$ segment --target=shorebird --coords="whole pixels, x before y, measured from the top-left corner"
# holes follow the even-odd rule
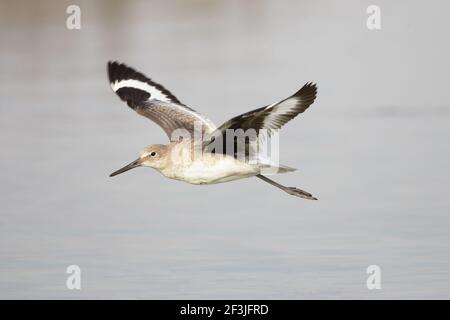
[[[207,118],[182,103],[169,91],[143,74],[124,64],[114,61],[107,64],[109,81],[112,89],[128,106],[139,114],[153,121],[163,129],[170,139],[169,144],[153,144],[146,147],[140,152],[139,158],[111,174],[111,177],[137,167],[152,167],[168,178],[179,180],[193,184],[211,184],[225,182],[243,178],[256,177],[290,194],[305,199],[318,200],[309,193],[296,187],[288,187],[280,184],[263,175],[268,168],[275,169],[277,173],[290,172],[296,169],[285,166],[261,162],[250,162],[248,157],[238,157],[235,149],[232,153],[210,147],[220,139],[219,146],[226,145],[227,135],[230,130],[256,130],[258,136],[261,131],[266,130],[269,136],[299,114],[304,112],[315,100],[317,92],[317,86],[311,82],[307,83],[293,95],[276,103],[244,113],[229,120],[217,127]],[[196,143],[193,139],[201,130],[200,157],[193,156]],[[249,141],[245,140],[244,152],[248,153],[251,148]],[[189,137],[179,135],[180,130]],[[232,143],[236,146],[236,140]]]

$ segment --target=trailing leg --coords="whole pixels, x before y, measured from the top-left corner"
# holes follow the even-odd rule
[[[309,193],[303,190],[299,189],[295,187],[287,187],[280,184],[262,175],[256,175],[256,177],[286,192],[291,195],[306,199],[313,200],[318,200]]]

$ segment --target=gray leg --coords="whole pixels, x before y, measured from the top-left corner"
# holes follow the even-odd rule
[[[309,193],[303,190],[293,187],[287,187],[280,184],[262,175],[257,175],[255,176],[266,182],[286,192],[291,195],[293,195],[302,198],[312,200],[318,200]]]

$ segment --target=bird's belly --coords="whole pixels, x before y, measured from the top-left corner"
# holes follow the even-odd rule
[[[225,182],[248,177],[253,176],[259,173],[257,167],[231,159],[227,159],[211,163],[200,161],[195,161],[189,166],[180,171],[174,178],[180,180],[193,184],[211,184]]]

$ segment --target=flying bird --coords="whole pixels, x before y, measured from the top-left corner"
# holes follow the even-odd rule
[[[299,114],[304,112],[315,100],[317,92],[317,85],[311,82],[307,83],[293,95],[279,102],[241,114],[216,127],[210,120],[181,102],[168,90],[136,70],[122,63],[109,61],[107,66],[109,81],[112,89],[130,108],[159,125],[165,132],[170,140],[168,144],[153,144],[146,147],[140,152],[139,158],[111,174],[111,177],[137,167],[152,167],[168,178],[179,180],[193,184],[211,184],[225,182],[243,178],[256,177],[290,194],[305,199],[318,200],[309,193],[296,187],[287,187],[276,182],[264,175],[268,169],[280,173],[294,171],[294,168],[260,161],[251,161],[248,155],[254,148],[253,139],[244,139],[244,157],[240,156],[234,148],[231,152],[221,146],[230,145],[239,149],[237,138],[231,139],[227,133],[231,130],[255,130],[259,140],[259,133],[265,130],[269,136]],[[196,133],[201,135],[201,144],[193,141]],[[194,156],[199,149],[201,156]]]

